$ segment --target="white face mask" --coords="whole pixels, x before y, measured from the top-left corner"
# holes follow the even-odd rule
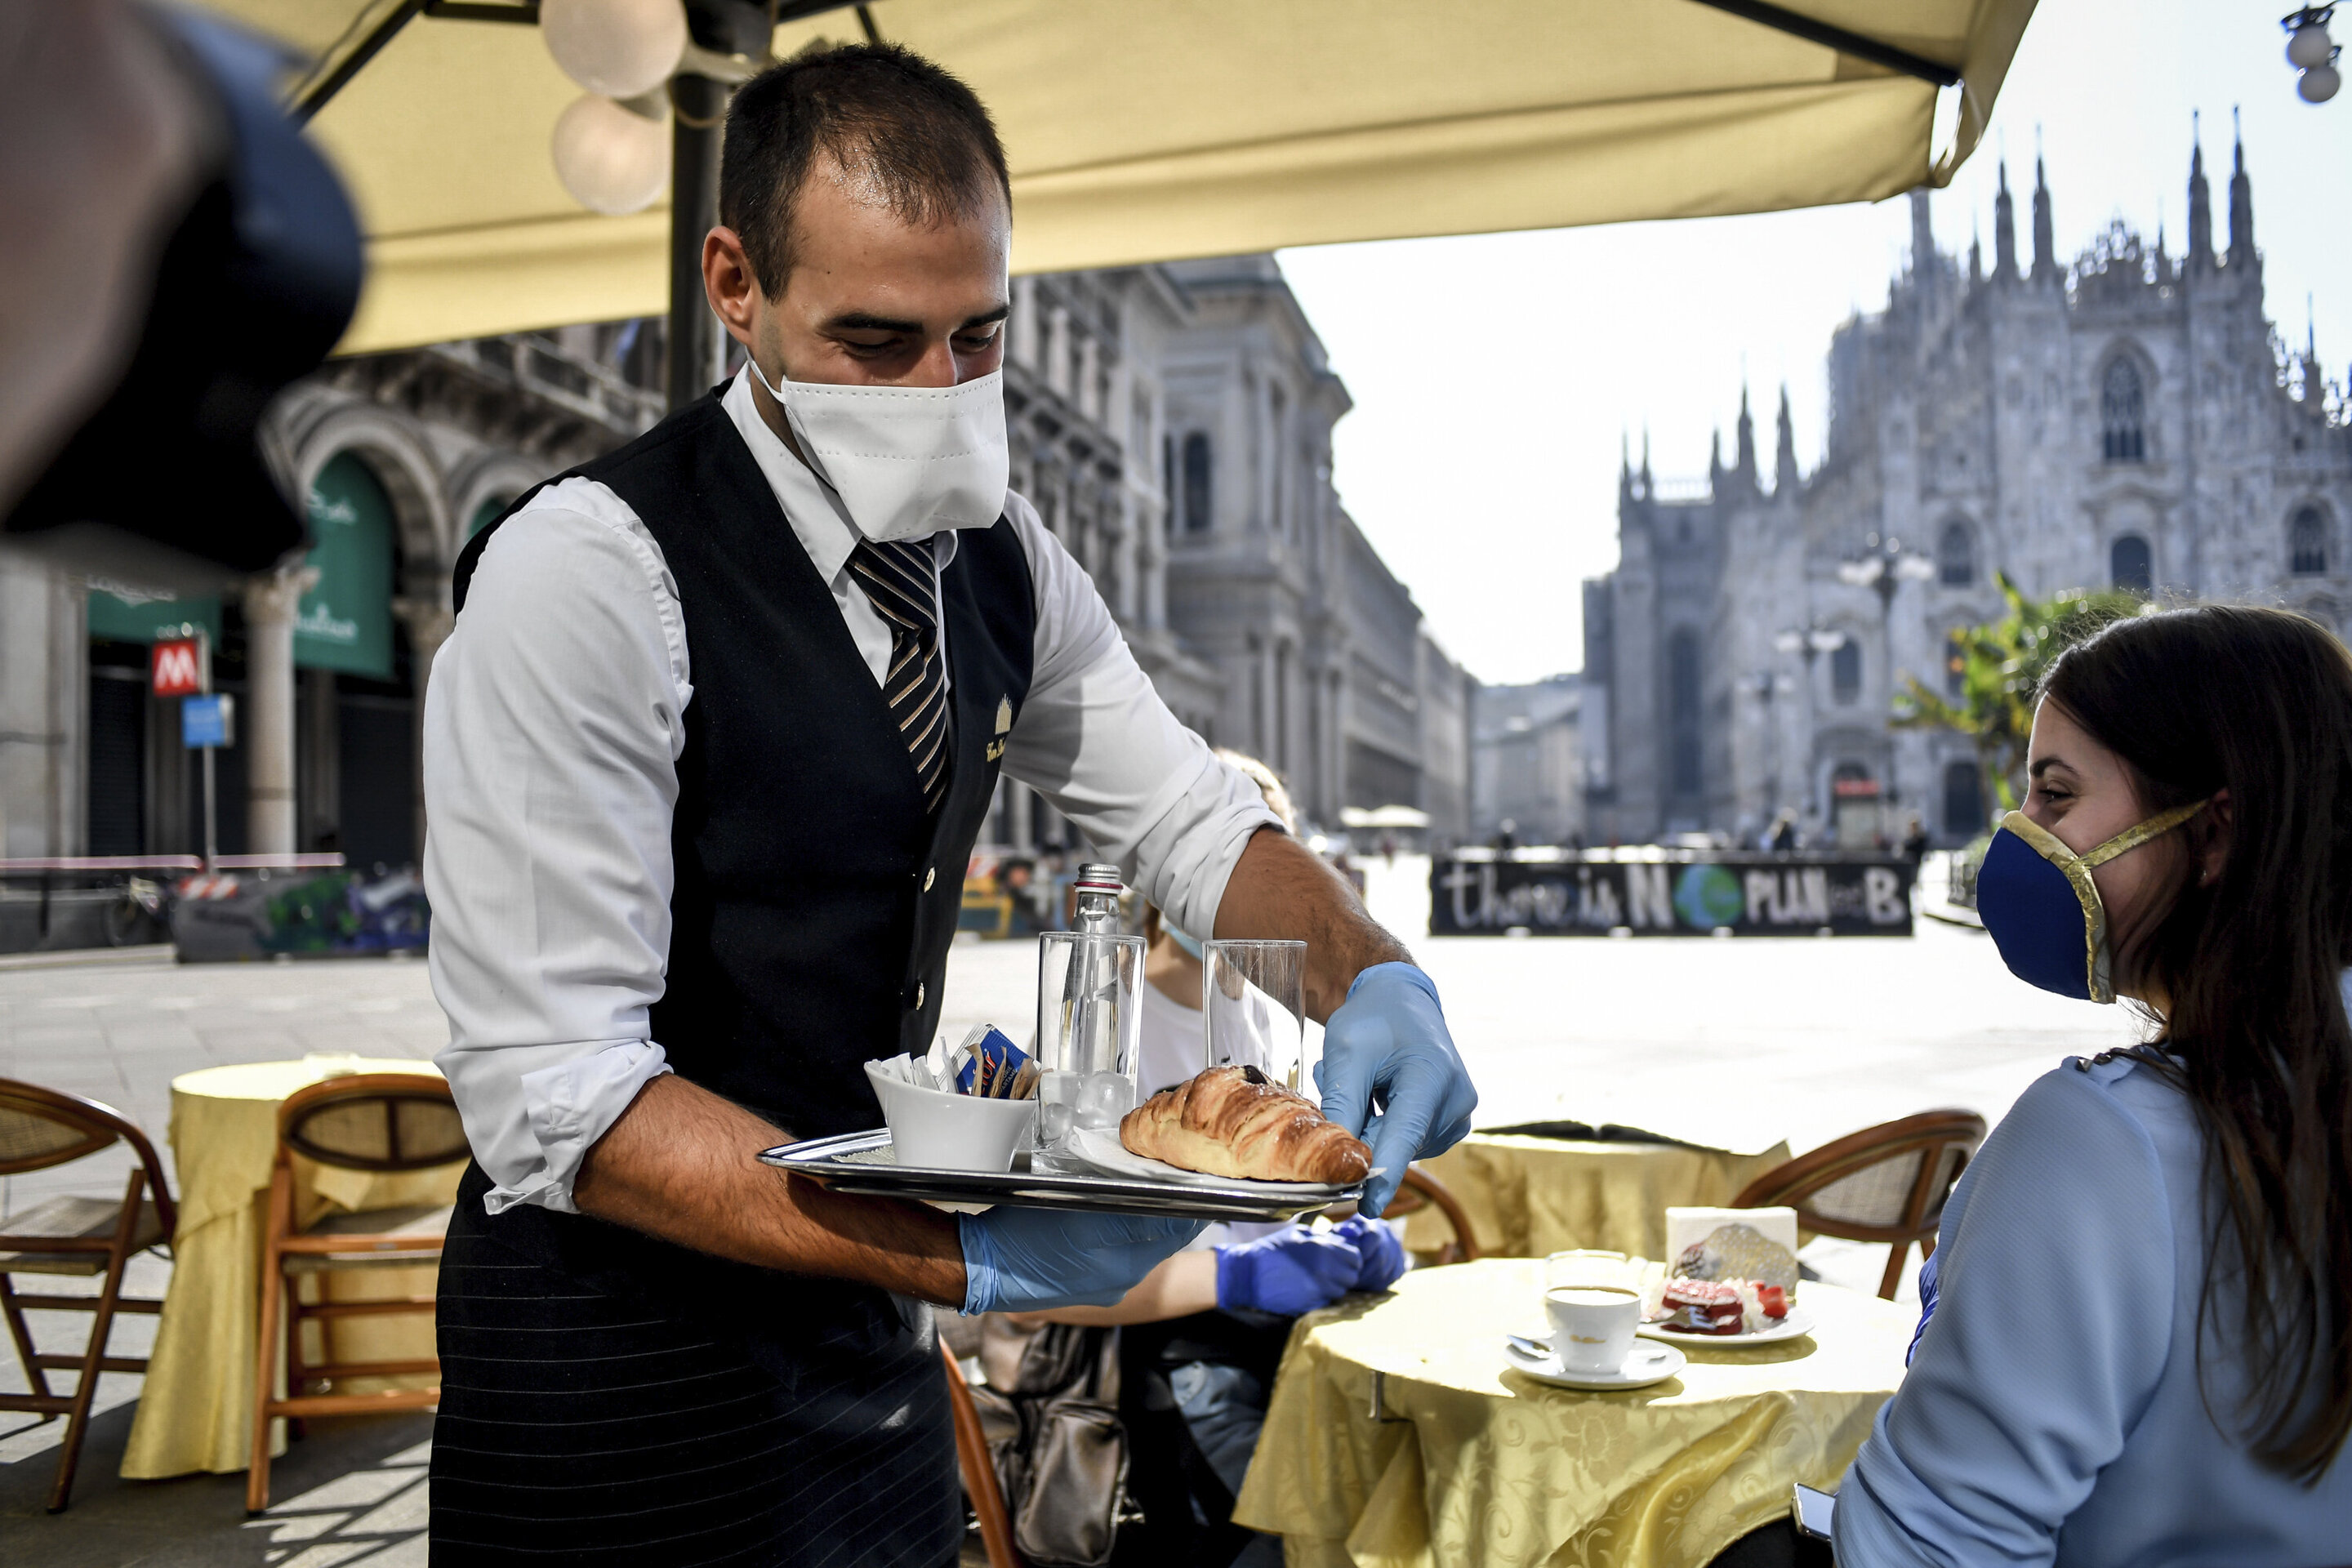
[[[785,377],[779,387],[751,360],[751,372],[783,408],[803,456],[813,471],[836,492],[859,534],[875,542],[915,540],[940,531],[991,526],[1003,514],[1009,480],[1009,458],[1001,370],[954,386],[939,388],[800,383]]]

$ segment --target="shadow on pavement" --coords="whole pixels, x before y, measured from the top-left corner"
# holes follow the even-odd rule
[[[366,1564],[370,1568],[423,1568],[426,1561],[427,1466],[431,1414],[312,1419],[307,1439],[292,1444],[273,1468],[272,1508],[251,1521],[244,1512],[244,1474],[196,1475],[159,1481],[124,1481],[117,1474],[135,1405],[125,1403],[92,1419],[69,1510],[53,1517],[44,1511],[58,1454],[56,1444],[0,1468],[0,1560],[44,1568],[325,1568],[329,1564]],[[0,1436],[24,1432],[33,1417],[0,1415]]]

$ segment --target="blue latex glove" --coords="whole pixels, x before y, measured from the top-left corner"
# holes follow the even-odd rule
[[[1347,1001],[1328,1020],[1316,1076],[1326,1117],[1362,1137],[1372,1148],[1372,1165],[1386,1173],[1369,1181],[1360,1206],[1366,1215],[1377,1215],[1387,1206],[1412,1160],[1439,1153],[1467,1134],[1478,1099],[1447,1030],[1433,980],[1416,965],[1394,961],[1366,968],[1352,982]]]
[[[1363,1261],[1353,1288],[1359,1291],[1383,1291],[1405,1272],[1408,1267],[1401,1242],[1388,1225],[1358,1214],[1334,1226],[1333,1234],[1346,1237],[1355,1245]]]
[[[959,1232],[968,1276],[963,1313],[1034,1310],[1073,1305],[1115,1305],[1160,1261],[1181,1249],[1203,1231],[1206,1222],[998,1205],[980,1215],[959,1215]]]
[[[1291,1226],[1255,1240],[1217,1247],[1217,1302],[1223,1310],[1244,1309],[1293,1317],[1328,1305],[1355,1288],[1364,1262],[1356,1242],[1334,1230],[1318,1234],[1304,1227]]]

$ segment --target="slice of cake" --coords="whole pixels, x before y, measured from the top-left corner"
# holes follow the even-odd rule
[[[1666,1314],[1661,1326],[1679,1331],[1720,1336],[1736,1335],[1744,1331],[1745,1309],[1739,1291],[1734,1285],[1715,1281],[1678,1279],[1666,1283],[1661,1303]]]

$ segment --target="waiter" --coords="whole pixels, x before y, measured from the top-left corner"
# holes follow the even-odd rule
[[[954,1561],[961,1531],[945,1388],[927,1302],[972,1312],[1114,1300],[1196,1228],[1176,1222],[1003,1207],[974,1216],[829,1193],[756,1163],[757,1150],[880,1122],[861,1063],[930,1043],[967,861],[1001,770],[1036,787],[1188,930],[1308,942],[1307,1007],[1326,1018],[1325,1109],[1374,1143],[1376,1213],[1411,1159],[1461,1137],[1475,1101],[1427,978],[1324,865],[1284,833],[1255,786],[1173,720],[1135,663],[1087,577],[1008,484],[1001,380],[1011,210],[1003,155],[984,109],[963,84],[901,48],[863,46],[795,58],[743,86],[727,118],[719,210],[702,258],[709,300],[751,363],[731,382],[621,450],[535,489],[467,547],[455,575],[459,618],[430,682],[425,747],[435,986],[453,1026],[445,1068],[473,1144],[439,1278],[443,1391],[432,1469],[434,1562],[941,1565]]]

